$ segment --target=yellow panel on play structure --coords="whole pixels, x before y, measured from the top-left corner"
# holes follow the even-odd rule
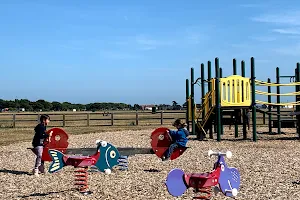
[[[232,75],[224,78],[220,78],[220,93],[221,105],[222,107],[235,106],[241,106],[245,107],[251,105],[251,93],[250,82],[250,78],[246,78],[239,75]]]
[[[191,98],[190,96],[187,100],[188,104],[189,116],[189,120],[192,120],[192,109],[191,111],[192,107]],[[195,105],[194,108],[194,112],[196,116],[197,110],[196,106]]]

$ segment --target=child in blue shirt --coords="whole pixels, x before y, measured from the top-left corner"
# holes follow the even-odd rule
[[[175,149],[181,147],[186,147],[187,141],[188,141],[187,136],[189,135],[189,131],[185,128],[186,126],[187,125],[180,120],[181,119],[176,119],[173,124],[173,126],[177,128],[179,130],[169,130],[169,133],[172,139],[172,143],[173,142],[165,153],[163,157],[162,156],[162,161],[165,161],[169,159]]]

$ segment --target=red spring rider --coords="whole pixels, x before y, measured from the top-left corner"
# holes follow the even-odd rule
[[[153,151],[159,158],[163,158],[163,157],[165,153],[169,148],[172,143],[173,143],[172,138],[169,133],[170,130],[167,128],[162,127],[154,130],[151,135],[151,146]],[[176,147],[171,155],[170,160],[173,160],[177,158],[183,154],[186,150],[189,147]]]
[[[218,160],[214,165],[213,171],[205,173],[192,173],[186,174],[180,169],[174,169],[170,171],[167,177],[166,183],[165,183],[169,193],[173,196],[180,196],[190,187],[194,188],[194,191],[197,192],[206,193],[206,195],[195,197],[193,198],[200,199],[211,199],[211,190],[213,186],[215,193],[221,191],[225,196],[234,197],[237,195],[240,184],[240,176],[239,171],[235,168],[228,168],[225,162],[224,155],[229,158],[233,155],[229,150],[225,153],[218,152],[214,152],[210,150],[207,154],[211,157],[213,155],[218,156]]]
[[[55,149],[62,152],[63,154],[67,150],[68,144],[68,135],[63,129],[59,128],[53,128],[47,131],[47,133],[50,133],[52,130],[52,136],[50,142],[47,137],[44,143],[44,146],[42,158],[43,161],[52,161],[52,159],[49,153],[48,152],[49,149]]]
[[[68,135],[63,129],[59,128],[54,128],[50,129],[45,133],[49,134],[51,131],[52,133],[51,139],[47,138],[44,143],[44,146],[42,156],[42,161],[47,161],[51,162],[52,160],[50,155],[48,152],[49,149],[55,149],[64,153],[66,152],[68,145]],[[28,148],[26,149],[31,149],[34,153],[34,149],[32,148]]]

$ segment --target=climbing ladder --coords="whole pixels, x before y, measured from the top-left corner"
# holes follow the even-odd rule
[[[213,113],[215,106],[215,94],[214,90],[212,90],[205,95],[203,104],[201,105],[200,112],[196,113],[195,122],[196,120],[196,125],[198,126],[199,130],[202,130],[204,134],[206,134],[206,130],[205,126],[214,112]],[[205,110],[204,118],[202,120],[202,114]],[[201,118],[201,121],[200,119]]]

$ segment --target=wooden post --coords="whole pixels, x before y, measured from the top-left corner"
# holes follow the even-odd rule
[[[111,126],[115,125],[114,124],[114,115],[115,114],[111,113]]]
[[[40,123],[40,114],[38,114],[37,117],[37,122]]]
[[[138,120],[139,122],[138,117],[138,110],[136,113],[136,125],[138,125]]]
[[[16,114],[13,114],[13,128],[16,128]]]
[[[163,111],[161,111],[161,125],[163,125]]]
[[[63,114],[63,126],[64,128],[66,124],[65,115],[66,114]]]
[[[90,115],[91,114],[87,113],[87,126],[90,126]]]

